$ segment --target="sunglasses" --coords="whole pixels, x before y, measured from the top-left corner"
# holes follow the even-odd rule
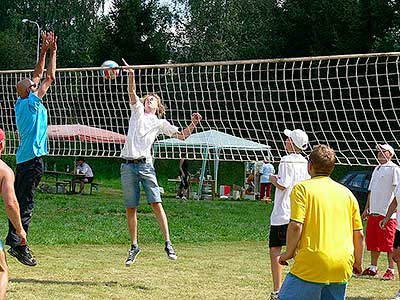
[[[29,88],[33,88],[31,87],[36,88],[38,87],[38,84],[34,83],[30,85]]]

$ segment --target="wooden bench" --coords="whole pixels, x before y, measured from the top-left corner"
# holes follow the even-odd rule
[[[99,186],[100,184],[93,182],[91,182],[90,185],[90,194],[91,196],[94,188],[97,192],[99,188]]]
[[[55,184],[56,189],[55,192],[58,193],[64,194],[65,193],[68,191],[70,191],[71,187],[70,182],[64,181],[56,181]]]

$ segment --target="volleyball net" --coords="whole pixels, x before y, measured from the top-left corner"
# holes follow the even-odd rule
[[[358,165],[376,165],[376,144],[389,143],[397,153],[400,149],[400,90],[399,53],[358,55],[219,62],[138,66],[134,65],[138,95],[143,96],[150,92],[158,92],[167,108],[165,118],[182,129],[189,125],[192,113],[199,112],[203,117],[193,136],[184,143],[161,135],[154,145],[155,158],[213,159],[246,161],[270,158],[276,162],[285,154],[283,130],[287,129],[303,129],[310,137],[310,146],[321,143],[328,144],[336,150],[339,164]],[[121,71],[116,79],[108,80],[102,77],[101,68],[57,69],[55,84],[50,88],[43,100],[49,115],[49,155],[68,156],[107,157],[119,156],[127,133],[130,114],[126,73]],[[19,80],[31,76],[32,70],[0,71],[0,110],[2,127],[6,132],[7,141],[5,154],[15,154],[19,141],[15,120],[14,106],[16,99],[15,85]]]

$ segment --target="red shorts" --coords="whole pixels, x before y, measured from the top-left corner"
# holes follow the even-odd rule
[[[396,219],[390,219],[387,223],[384,229],[380,229],[379,222],[385,217],[380,215],[375,216],[373,215],[369,215],[366,230],[366,242],[368,251],[387,252],[393,252],[393,245],[396,229]]]

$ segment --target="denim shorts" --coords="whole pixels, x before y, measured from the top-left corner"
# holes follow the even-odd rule
[[[305,281],[290,273],[286,277],[282,285],[278,298],[280,300],[344,300],[346,291],[347,283],[333,283],[329,284],[315,283]]]
[[[150,163],[122,163],[120,169],[121,173],[121,177],[123,196],[126,209],[127,208],[135,208],[139,206],[140,192],[140,187],[143,186],[146,196],[148,203],[158,203],[162,202],[159,188],[156,176],[154,166]]]

